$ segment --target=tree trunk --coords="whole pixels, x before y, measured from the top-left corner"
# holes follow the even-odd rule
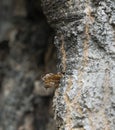
[[[103,1],[95,0],[88,0],[84,1],[80,0],[70,0],[72,1],[64,0],[42,0],[42,5],[46,16],[50,24],[56,31],[54,43],[58,49],[58,58],[61,60],[58,70],[64,74],[60,82],[59,88],[56,90],[53,104],[55,112],[55,116],[57,124],[59,130],[115,130],[115,124],[115,91],[114,86],[115,88],[115,0],[107,0]]]

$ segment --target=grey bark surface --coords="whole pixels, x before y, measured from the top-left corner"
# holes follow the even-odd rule
[[[56,31],[55,39],[54,43],[58,49],[58,57],[60,60],[60,64],[58,70],[64,74],[61,80],[59,87],[56,91],[53,103],[55,113],[55,117],[57,124],[59,130],[115,130],[115,68],[115,0],[101,0],[103,1],[95,0],[70,0],[72,1],[64,0],[42,0],[42,5],[46,16],[50,24]]]

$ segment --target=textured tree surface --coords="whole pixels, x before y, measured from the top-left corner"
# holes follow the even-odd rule
[[[53,113],[51,108],[53,91],[54,90],[50,89],[46,90],[41,80],[41,75],[50,72],[54,72],[56,71],[55,67],[56,61],[54,48],[52,40],[52,30],[47,23],[45,18],[42,12],[39,0],[0,0],[0,130],[55,130],[55,123],[53,119]]]
[[[59,87],[56,91],[53,103],[55,112],[55,116],[57,124],[59,130],[115,130],[115,0],[69,0],[42,0],[42,4],[44,12],[47,17],[49,24],[56,30],[55,42],[54,42],[58,49],[58,57],[60,60],[59,71],[65,73],[61,80]]]

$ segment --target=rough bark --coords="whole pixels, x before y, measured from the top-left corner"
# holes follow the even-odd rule
[[[61,60],[58,70],[65,74],[62,78],[58,89],[56,90],[54,99],[53,104],[55,112],[55,116],[57,124],[59,130],[114,130],[115,128],[115,88],[114,90],[115,84],[115,0],[101,0],[103,1],[95,0],[70,0],[72,1],[64,0],[42,0],[42,5],[46,16],[50,24],[54,28],[56,32],[55,41],[54,43],[58,49],[58,58]]]

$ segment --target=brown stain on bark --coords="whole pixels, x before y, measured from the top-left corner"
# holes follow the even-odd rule
[[[84,30],[85,33],[84,34],[86,37],[83,43],[83,57],[82,64],[83,68],[81,71],[79,68],[78,73],[79,73],[78,76],[78,80],[79,78],[78,83],[81,88],[83,84],[82,82],[82,79],[85,67],[87,66],[88,62],[88,52],[89,46],[90,36],[89,31],[90,27],[90,23],[94,22],[93,21],[93,17],[91,15],[91,10],[89,6],[90,5],[86,5],[87,10],[86,8],[87,12],[86,10],[86,18],[85,31]]]
[[[65,92],[64,99],[67,105],[66,108],[66,112],[65,123],[70,130],[72,130],[71,121],[71,116],[70,118],[71,114],[70,116],[71,110],[71,103],[72,103],[69,99],[67,94],[70,90],[72,85],[72,81],[71,77],[68,78],[68,82]]]
[[[87,10],[86,17],[85,31],[85,35],[86,37],[83,43],[83,55],[82,64],[83,68],[78,70],[78,87],[79,85],[81,89],[83,85],[83,84],[82,80],[84,72],[84,70],[88,63],[88,51],[89,47],[88,49],[90,39],[89,28],[90,28],[89,21],[87,20],[92,20],[91,15],[90,13],[92,13],[88,10],[90,9],[87,4],[87,7],[86,7],[88,11]],[[78,94],[81,95],[81,93]]]
[[[83,69],[79,69],[78,72],[78,84],[79,90],[76,94],[76,96],[73,100],[73,102],[72,100],[70,104],[67,100],[66,99],[67,105],[69,103],[69,108],[71,106],[76,107],[76,110],[81,116],[82,118],[83,114],[83,111],[81,107],[80,108],[81,104],[80,106],[79,102],[76,103],[76,106],[73,104],[77,101],[79,101],[80,97],[81,99],[81,95],[82,93],[81,92],[83,84],[83,80],[82,82],[84,72],[84,68],[87,66],[88,62],[88,47],[90,39],[89,29],[90,25],[89,26],[88,20],[85,25],[85,34],[86,38],[85,38],[84,42],[83,46],[84,44],[83,49],[83,56],[82,63]],[[92,18],[90,17],[90,13],[86,15],[86,18],[90,19],[92,22]],[[80,128],[76,128],[73,130],[84,130],[84,127]],[[95,130],[93,126],[92,125],[92,121],[91,124],[91,129],[94,130]],[[70,84],[69,84],[70,86],[72,85]],[[70,114],[70,112],[67,113]],[[66,118],[68,118],[67,116]],[[68,81],[69,83],[69,80]]]
[[[88,23],[86,23],[85,28],[85,32],[86,38],[84,42],[84,46],[83,51],[84,49],[83,60],[83,65],[84,67],[87,66],[88,62],[88,46],[90,38],[89,33],[89,27]]]
[[[83,68],[78,70],[78,85],[80,88],[80,90],[82,89],[83,83],[82,79],[83,79],[84,70],[88,63],[88,46],[90,37],[89,34],[89,27],[88,23],[86,23],[85,28],[85,32],[86,40],[85,38],[84,42],[83,46],[84,44],[83,49],[83,55],[82,66]],[[77,94],[79,95],[77,96],[81,96],[81,91],[79,91]]]
[[[61,47],[62,59],[63,70],[61,71],[65,72],[66,70],[66,58],[67,60],[66,56],[66,52],[64,46],[64,37],[65,36],[61,35],[61,40],[62,44]]]
[[[88,47],[90,39],[90,33],[89,35],[90,29],[90,25],[93,24],[94,20],[94,19],[91,15],[91,7],[89,5],[89,1],[87,1],[86,8],[86,12],[85,10],[86,14],[86,20],[85,29],[85,33],[86,39],[84,41],[84,47],[83,51],[84,49],[84,55],[83,56],[84,60],[83,58],[84,66],[87,66],[88,62]]]
[[[90,30],[90,26],[94,21],[94,19],[91,15],[91,8],[89,2],[89,0],[88,0],[86,4],[86,14],[85,21],[86,19],[85,30],[85,34],[86,38],[85,38],[84,42],[83,46],[84,44],[83,49],[83,58],[82,63],[83,69],[79,69],[78,72],[78,86],[81,88],[79,92],[78,93],[77,99],[78,97],[79,99],[79,95],[81,98],[81,91],[83,84],[82,79],[83,81],[83,77],[85,70],[84,70],[86,66],[87,68],[88,62],[88,52],[89,48],[90,36],[89,32]],[[95,130],[95,125],[92,120],[92,118],[91,120],[92,116],[91,112],[87,110],[87,111],[89,115],[89,121],[90,125],[89,125],[92,130]],[[80,112],[81,110],[81,115],[83,113],[81,109]]]
[[[90,33],[89,35],[90,29],[90,25],[93,24],[94,20],[94,16],[93,18],[91,14],[92,13],[90,5],[90,1],[88,0],[87,0],[85,12],[86,14],[86,19],[85,17],[86,22],[85,27],[85,33],[86,39],[84,41],[84,50],[83,48],[84,52],[84,56],[83,54],[84,60],[83,58],[84,65],[82,66],[87,66],[88,62],[88,47],[90,39]]]
[[[88,48],[90,40],[90,35],[89,33],[90,29],[89,31],[90,27],[91,23],[92,24],[94,20],[92,16],[91,15],[91,11],[90,2],[91,1],[87,0],[86,7],[86,19],[85,32],[86,38],[84,42],[84,52],[83,59],[83,63],[84,69],[87,65],[88,63]],[[92,130],[96,130],[94,122],[92,120],[92,113],[88,110],[87,110],[89,117],[88,116],[89,122],[89,126]]]

